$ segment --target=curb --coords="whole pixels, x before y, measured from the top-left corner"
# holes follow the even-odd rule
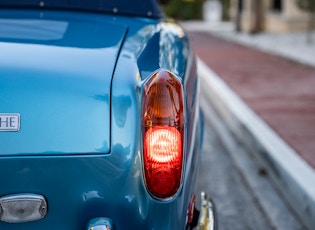
[[[265,123],[214,73],[202,60],[198,59],[198,71],[202,85],[208,89],[206,93],[207,100],[210,100],[231,131],[236,137],[240,141],[248,147],[267,169],[272,179],[293,209],[306,226],[310,229],[315,229],[315,170],[308,165],[304,160]]]

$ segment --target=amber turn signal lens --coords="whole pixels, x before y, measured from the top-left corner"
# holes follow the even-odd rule
[[[168,198],[174,196],[180,187],[182,174],[184,127],[184,106],[182,85],[174,75],[167,71],[161,70],[153,75],[144,87],[144,92],[142,113],[143,125],[143,156],[145,180],[148,191],[155,197],[160,198]]]

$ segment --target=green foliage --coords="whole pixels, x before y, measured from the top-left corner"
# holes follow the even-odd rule
[[[229,15],[230,1],[231,0],[220,0],[222,5],[222,20],[225,20],[226,21],[230,19]]]
[[[307,43],[311,44],[313,42],[312,35],[312,30],[314,30],[315,28],[315,0],[296,0],[297,5],[303,10],[309,12],[308,32],[306,40],[307,38]]]
[[[315,0],[296,0],[296,2],[299,8],[301,8],[303,10],[313,13],[315,13]]]
[[[194,19],[202,19],[202,8],[204,1],[205,0],[172,0],[169,4],[163,7],[166,14],[167,15],[174,18],[179,19],[185,20]]]

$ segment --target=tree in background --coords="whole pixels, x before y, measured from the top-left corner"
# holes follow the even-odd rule
[[[230,7],[230,0],[220,0],[220,1],[222,5],[222,20],[227,21],[230,19],[229,11]]]
[[[264,11],[263,4],[263,0],[255,0],[252,2],[253,6],[252,4],[254,15],[254,22],[250,32],[254,34],[263,31],[264,14],[263,9]]]
[[[241,20],[243,8],[243,0],[238,0],[237,3],[236,19],[235,21],[236,25],[235,26],[236,32],[240,32],[242,31]]]
[[[312,36],[311,38],[312,30],[314,30],[315,28],[315,0],[296,0],[296,2],[299,8],[309,13],[309,18],[308,31],[307,42],[310,43],[312,42]]]
[[[203,17],[202,12],[203,14],[203,5],[206,0],[170,0],[168,4],[163,7],[165,13],[169,16],[178,19],[188,20],[191,19],[202,19]],[[230,0],[215,0],[221,2],[222,6],[222,20],[229,20],[230,18],[229,14],[230,4]]]
[[[202,12],[204,0],[171,0],[170,3],[163,7],[165,13],[169,16],[178,19],[186,20],[193,19],[202,19]]]

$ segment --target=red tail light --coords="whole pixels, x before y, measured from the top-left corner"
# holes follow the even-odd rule
[[[146,84],[144,89],[142,113],[143,125],[143,152],[144,170],[146,185],[149,192],[154,196],[160,198],[168,198],[174,195],[180,187],[182,174],[183,151],[184,129],[184,106],[182,85],[174,75],[164,70],[161,70],[154,74]]]

